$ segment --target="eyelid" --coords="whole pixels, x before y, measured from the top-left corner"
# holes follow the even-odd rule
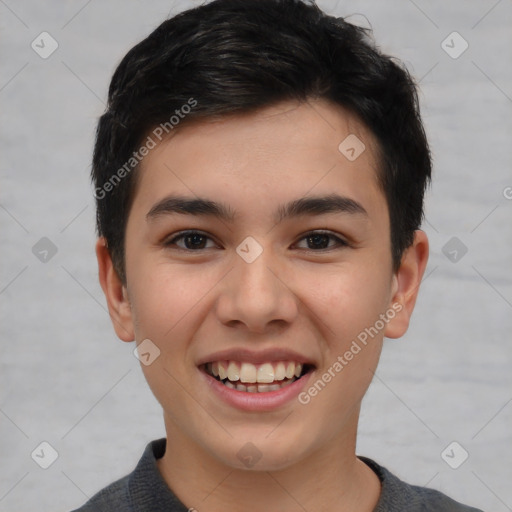
[[[314,229],[316,230],[311,230],[299,236],[298,241],[301,241],[306,238],[310,236],[321,235],[325,235],[335,240],[336,244],[332,247],[324,249],[317,249],[319,250],[311,249],[301,249],[301,250],[318,253],[327,252],[341,248],[346,247],[350,247],[351,243],[345,238],[337,233],[331,231],[326,229]]]
[[[197,234],[202,236],[210,240],[212,240],[215,244],[219,245],[215,239],[209,234],[203,231],[196,229],[189,229],[181,231],[174,233],[170,236],[164,238],[162,244],[166,247],[173,245],[175,245],[175,241],[189,235]],[[200,252],[205,250],[203,249],[194,251],[194,250],[184,248],[177,246],[177,250],[178,249],[189,252]]]
[[[346,238],[336,233],[326,229],[317,229],[311,230],[300,235],[294,245],[310,236],[321,235],[326,235],[336,242],[333,247],[320,249],[301,249],[299,250],[317,253],[323,253],[338,249],[345,247],[351,247],[352,245]],[[162,242],[165,247],[176,245],[175,241],[189,235],[198,234],[212,241],[219,246],[216,240],[209,234],[203,231],[196,229],[188,229],[173,234],[169,237],[166,237]],[[188,252],[202,252],[207,248],[195,250],[176,246],[177,249]]]

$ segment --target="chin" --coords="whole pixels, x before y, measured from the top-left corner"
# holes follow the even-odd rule
[[[258,437],[254,436],[239,437],[235,440],[230,440],[230,446],[221,453],[217,453],[216,456],[224,464],[234,469],[252,471],[278,471],[287,469],[294,465],[299,463],[304,456],[303,452],[297,449],[301,444],[296,441],[292,443],[283,443],[282,439],[278,440],[265,438],[266,434]],[[293,439],[293,436],[285,436],[289,439]]]

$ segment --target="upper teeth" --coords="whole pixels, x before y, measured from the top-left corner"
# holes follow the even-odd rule
[[[233,382],[238,381],[248,383],[271,383],[275,381],[280,381],[286,378],[290,379],[294,377],[299,377],[304,366],[300,363],[283,361],[273,363],[269,362],[258,365],[254,365],[246,362],[230,361],[217,361],[212,363],[208,363],[207,368],[214,376],[218,376],[221,380],[228,379]]]

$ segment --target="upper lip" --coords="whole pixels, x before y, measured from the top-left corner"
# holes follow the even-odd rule
[[[236,348],[232,349],[227,349],[210,354],[199,359],[196,366],[212,362],[227,360],[246,362],[254,364],[262,364],[267,362],[288,361],[293,361],[298,363],[314,365],[312,359],[291,350],[281,348],[267,349],[259,351],[254,351],[241,348]]]

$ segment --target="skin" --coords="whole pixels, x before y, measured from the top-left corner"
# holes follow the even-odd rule
[[[372,511],[382,490],[376,474],[355,456],[356,433],[361,402],[377,366],[384,337],[397,338],[406,333],[428,257],[428,242],[424,231],[416,231],[413,244],[404,253],[399,271],[393,273],[387,201],[377,182],[376,142],[369,131],[350,113],[320,99],[306,103],[284,102],[252,114],[186,125],[149,152],[141,164],[140,178],[126,228],[126,286],[119,280],[102,237],[96,242],[99,276],[116,333],[124,341],[151,339],[162,353],[150,366],[141,365],[151,389],[163,407],[168,449],[157,465],[164,479],[184,504],[201,512],[278,510],[288,512],[310,510],[333,511]],[[199,359],[219,350],[243,347],[258,350],[277,347],[295,350],[315,363],[314,382],[346,351],[360,332],[374,324],[395,303],[402,310],[306,405],[295,400],[271,412],[244,412],[223,403],[210,391],[196,365]],[[273,213],[279,205],[305,196],[326,195],[335,192],[361,203],[368,215],[341,213],[296,217],[275,224]],[[188,215],[161,215],[149,220],[146,215],[155,204],[170,193],[221,201],[238,213],[234,223]],[[355,161],[349,161],[337,148],[349,134],[355,134],[367,147]],[[186,249],[185,239],[165,246],[179,231],[195,228],[207,237],[200,249]],[[250,265],[236,253],[236,247],[248,236],[253,236],[264,250]],[[312,230],[327,230],[350,244],[338,247],[334,238],[322,239],[330,247],[322,249],[303,238]],[[249,470],[236,455],[248,441],[261,452],[261,459]]]

